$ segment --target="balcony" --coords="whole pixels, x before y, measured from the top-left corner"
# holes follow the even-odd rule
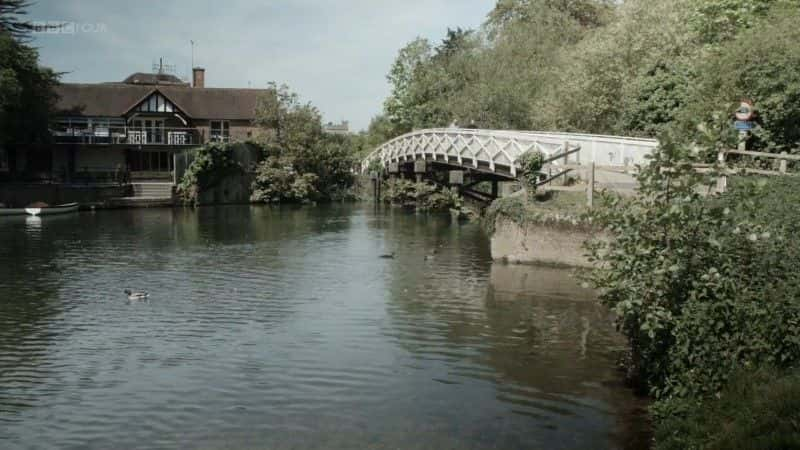
[[[203,144],[202,135],[195,128],[165,128],[161,127],[145,129],[124,126],[118,127],[104,127],[71,128],[67,127],[50,132],[57,144],[111,145],[162,146],[197,146]]]

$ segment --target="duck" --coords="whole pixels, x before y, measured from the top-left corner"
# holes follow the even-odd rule
[[[431,253],[432,254],[425,255],[424,259],[427,261],[429,260],[433,260],[434,259],[436,254],[437,254],[437,250],[438,249],[434,248]]]
[[[393,259],[395,255],[395,252],[392,252],[388,254],[382,254],[378,257],[380,258],[385,259]]]
[[[149,297],[149,293],[145,291],[139,292],[134,292],[129,289],[125,289],[124,292],[127,296],[129,301],[130,300],[143,300]]]

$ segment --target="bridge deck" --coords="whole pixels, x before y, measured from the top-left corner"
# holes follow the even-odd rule
[[[442,128],[420,130],[405,134],[381,145],[362,162],[362,171],[367,171],[372,161],[379,161],[384,168],[393,163],[400,163],[418,160],[426,160],[461,168],[484,171],[510,178],[516,178],[518,157],[529,151],[539,151],[548,157],[566,152],[573,153],[563,159],[553,160],[553,165],[580,165],[592,162],[603,166],[626,167],[645,163],[645,157],[659,144],[653,139],[568,133]]]

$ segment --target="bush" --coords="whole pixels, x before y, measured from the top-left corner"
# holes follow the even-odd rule
[[[251,201],[269,203],[279,203],[284,202],[303,203],[312,201],[320,197],[315,187],[317,176],[310,173],[300,174],[294,169],[291,158],[268,157],[257,167],[252,188]]]
[[[517,162],[519,163],[521,172],[521,177],[525,185],[529,190],[531,192],[535,191],[539,178],[540,172],[544,162],[544,157],[543,153],[537,150],[533,150],[525,153],[519,157]]]
[[[422,211],[445,211],[449,209],[461,209],[463,205],[463,200],[456,190],[445,187],[441,187],[430,183],[424,182],[417,183],[413,181],[401,179],[388,180],[384,185],[382,197],[385,202],[397,205],[415,208]]]
[[[590,254],[599,266],[589,277],[601,291],[600,298],[616,312],[619,326],[629,339],[632,355],[632,370],[655,397],[662,400],[693,396],[699,398],[718,393],[731,373],[739,367],[756,367],[766,364],[791,368],[800,358],[800,280],[795,269],[800,261],[797,246],[781,223],[769,223],[770,212],[763,209],[764,201],[770,194],[767,186],[750,183],[739,185],[735,192],[720,198],[706,197],[714,181],[709,175],[696,175],[690,164],[695,157],[666,138],[650,163],[639,175],[640,191],[638,196],[624,204],[615,198],[607,198],[607,207],[593,213],[591,219],[606,227],[613,240],[589,244]],[[774,201],[787,202],[797,194],[784,192],[785,197]],[[800,214],[795,213],[792,222],[798,222]]]
[[[236,161],[233,154],[234,144],[209,143],[195,150],[193,161],[186,170],[177,188],[178,194],[185,203],[196,204],[200,192],[214,186],[226,177],[243,171],[241,164]]]
[[[662,415],[656,427],[656,450],[717,449],[721,450],[780,449],[800,449],[800,372],[783,373],[776,369],[765,369],[737,372],[719,396],[701,403],[691,400],[672,405],[673,409]]]

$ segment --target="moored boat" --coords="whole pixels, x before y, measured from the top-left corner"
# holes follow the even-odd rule
[[[25,210],[25,208],[0,208],[0,216],[4,216],[23,215],[27,214]]]
[[[52,206],[30,207],[23,208],[25,213],[34,216],[40,216],[62,214],[76,212],[78,211],[79,205],[78,203],[69,203],[60,205]]]

